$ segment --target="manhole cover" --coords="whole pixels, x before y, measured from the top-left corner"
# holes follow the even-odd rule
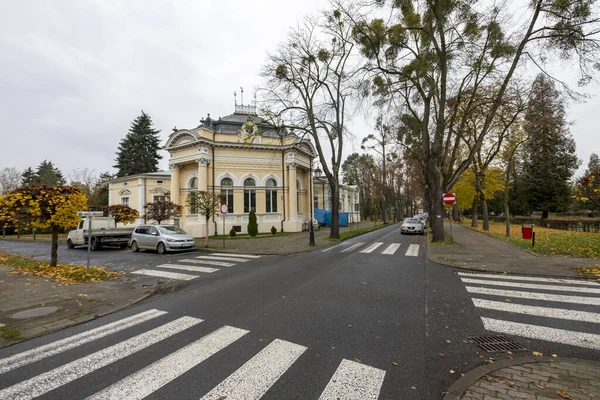
[[[479,347],[488,352],[516,351],[527,350],[527,349],[518,343],[511,339],[505,336],[498,335],[496,336],[488,336],[468,337],[467,340],[478,345]]]
[[[38,317],[47,315],[58,311],[59,307],[51,306],[47,307],[40,307],[32,309],[21,311],[12,315],[12,318],[17,319],[24,319]]]

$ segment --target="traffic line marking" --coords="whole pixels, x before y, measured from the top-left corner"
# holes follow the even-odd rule
[[[306,351],[306,347],[279,339],[276,339],[267,346],[246,363],[204,396],[201,400],[218,400],[222,399],[235,400],[259,400],[267,391],[300,356]]]
[[[381,389],[386,371],[345,359],[340,364],[323,392],[318,400],[328,400],[332,399],[347,400],[377,400]]]
[[[570,279],[548,278],[511,275],[483,274],[477,273],[476,275],[459,272],[458,275],[470,277],[475,278],[484,278],[504,280],[532,281],[537,282],[562,283],[572,285],[583,285],[597,287],[600,285],[593,282],[577,280]]]
[[[568,310],[557,308],[533,306],[496,301],[473,298],[471,299],[476,307],[481,308],[507,312],[553,318],[566,320],[586,322],[596,323],[600,324],[600,313],[587,312],[574,310]]]
[[[191,280],[197,278],[197,276],[188,274],[170,272],[166,271],[150,270],[146,269],[143,269],[132,272],[134,274],[145,275],[164,278],[180,280]]]
[[[195,272],[212,273],[220,270],[216,268],[214,268],[194,266],[175,264],[162,264],[155,267],[160,268],[165,268],[170,269],[190,271]]]
[[[552,294],[532,292],[495,289],[479,287],[465,286],[466,290],[471,293],[481,294],[511,298],[521,298],[539,300],[567,303],[593,305],[600,305],[600,298],[579,296],[575,296]]]
[[[91,400],[120,399],[127,400],[141,400],[188,371],[250,332],[249,331],[229,326],[225,326],[217,330],[142,369],[86,399]]]
[[[410,244],[405,254],[405,256],[418,256],[419,254],[419,247],[421,247],[417,244]]]
[[[202,320],[186,316],[104,349],[24,381],[9,387],[0,391],[0,399],[18,399],[22,400],[35,398],[97,370],[113,363],[189,328],[202,322]]]
[[[239,257],[255,259],[260,258],[263,256],[257,255],[238,254],[236,253],[211,253],[208,255],[215,256],[230,256]]]
[[[44,345],[38,347],[0,360],[0,374],[7,372],[57,354],[93,341],[128,328],[142,323],[163,315],[168,312],[152,309],[90,330],[79,334]]]
[[[383,242],[376,242],[372,244],[372,245],[361,251],[361,253],[370,253],[372,252],[383,244]]]
[[[600,335],[573,331],[527,324],[481,317],[486,330],[512,335],[570,345],[591,349],[600,350]]]
[[[344,242],[337,245],[327,248],[321,251],[324,252],[328,252],[336,248],[343,246],[349,245],[351,243],[349,242]]]
[[[515,288],[536,289],[540,289],[552,291],[561,291],[572,292],[587,293],[600,294],[600,289],[582,287],[564,286],[551,285],[535,284],[521,283],[515,282],[506,282],[494,280],[485,280],[466,278],[461,278],[462,281],[466,283],[471,283],[494,286],[511,287]]]
[[[365,242],[359,242],[341,251],[342,252],[349,252],[365,244]]]
[[[179,262],[194,263],[198,264],[215,265],[215,266],[230,267],[236,265],[235,263],[231,263],[218,261],[205,260],[189,259],[182,259],[177,261]]]
[[[221,256],[197,256],[196,259],[204,259],[211,260],[224,261],[245,262],[250,261],[249,259]]]
[[[382,254],[389,255],[394,255],[395,253],[401,245],[402,244],[396,243],[394,243],[390,245],[382,252]]]

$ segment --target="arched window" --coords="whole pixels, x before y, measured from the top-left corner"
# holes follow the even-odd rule
[[[252,178],[248,178],[244,180],[244,213],[248,213],[252,210],[256,211],[256,181]]]
[[[339,206],[340,210],[338,211],[344,211],[345,203],[345,195],[342,195],[341,197],[340,208]]]
[[[300,205],[301,207],[300,194],[301,186],[300,181],[297,180],[296,182],[297,190],[297,212],[301,212]]]
[[[191,192],[188,192],[188,196],[197,196],[198,181],[197,177],[192,177],[188,182],[188,188]],[[198,213],[197,205],[195,201],[189,204],[188,203],[188,208],[189,214],[194,215]],[[192,192],[196,192],[194,194],[190,193]]]
[[[223,178],[220,183],[221,185],[221,201],[228,206],[228,213],[234,213],[234,207],[233,182],[231,178]]]
[[[189,184],[189,188],[192,189],[197,189],[198,187],[198,179],[195,177],[194,177],[190,179]]]
[[[275,180],[271,178],[266,181],[266,212],[277,212],[277,184]]]

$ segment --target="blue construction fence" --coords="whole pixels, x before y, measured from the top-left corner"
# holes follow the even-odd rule
[[[314,212],[314,218],[318,221],[319,225],[326,226],[331,226],[331,221],[332,211],[320,209],[315,207]],[[342,227],[347,227],[349,219],[347,212],[339,212],[339,225]]]

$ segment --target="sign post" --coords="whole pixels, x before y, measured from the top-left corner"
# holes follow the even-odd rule
[[[225,248],[225,217],[228,212],[228,208],[227,204],[224,203],[220,205],[220,210],[222,214],[223,224],[223,248]]]
[[[103,216],[103,212],[99,211],[94,212],[91,209],[87,211],[77,211],[77,215],[81,217],[87,217],[88,221],[88,249],[87,260],[86,273],[89,274],[90,263],[91,249],[91,238],[92,224],[92,220],[94,216]]]
[[[452,208],[450,212],[449,218],[450,224],[450,228],[451,242],[453,242],[452,230],[452,226],[453,210],[455,206],[456,202],[456,195],[453,193],[445,193],[443,196],[443,200],[444,204],[448,205],[452,205]]]

